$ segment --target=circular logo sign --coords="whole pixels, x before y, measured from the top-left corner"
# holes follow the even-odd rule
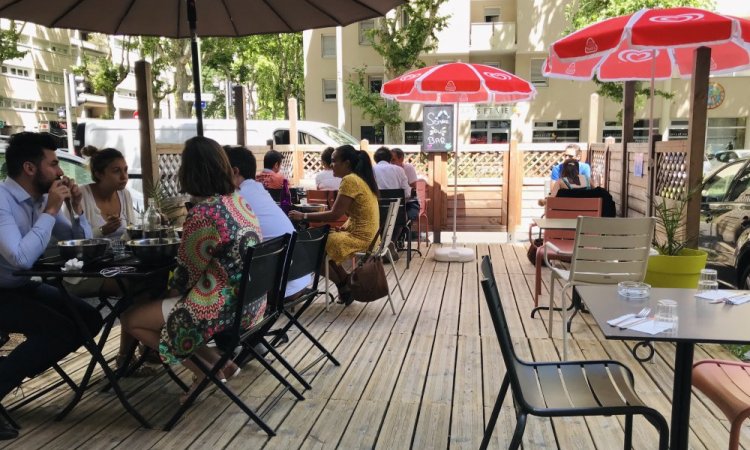
[[[709,83],[708,94],[707,107],[710,109],[714,109],[719,107],[723,102],[725,98],[725,90],[722,85],[716,82]]]

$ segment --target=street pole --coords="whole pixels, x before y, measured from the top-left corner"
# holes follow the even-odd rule
[[[74,152],[72,123],[71,116],[71,97],[69,77],[68,71],[65,68],[63,71],[63,83],[64,87],[66,126],[67,144],[68,150],[72,155]]]

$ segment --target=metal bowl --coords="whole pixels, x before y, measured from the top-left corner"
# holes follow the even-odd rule
[[[109,245],[109,240],[105,239],[78,239],[74,240],[66,240],[57,242],[61,257],[65,260],[76,258],[83,261],[88,261],[103,256]]]
[[[154,230],[148,230],[144,232],[142,225],[128,225],[126,229],[129,237],[134,240],[158,238],[166,237],[167,232],[168,234],[169,227],[160,227]]]
[[[159,263],[171,261],[176,257],[180,243],[180,239],[174,238],[152,238],[148,239],[131,240],[126,243],[127,248],[139,259],[145,263]]]

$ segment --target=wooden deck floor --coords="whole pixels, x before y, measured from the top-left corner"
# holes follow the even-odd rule
[[[299,403],[288,393],[267,411],[269,395],[279,391],[279,384],[253,362],[229,385],[252,407],[264,412],[264,419],[277,429],[278,436],[270,439],[220,392],[213,392],[194,407],[171,432],[139,428],[112,395],[91,391],[62,423],[51,420],[71,394],[63,387],[13,412],[24,428],[19,439],[1,444],[10,448],[282,448],[478,448],[505,370],[479,285],[477,262],[465,264],[436,263],[430,256],[414,259],[402,280],[408,301],[395,297],[397,314],[393,316],[385,301],[324,310],[322,302],[312,307],[304,317],[310,328],[339,359],[341,367],[321,362],[305,374],[313,386]],[[517,351],[530,360],[556,360],[561,356],[561,340],[548,340],[545,320],[529,318],[534,275],[522,245],[477,245],[478,255],[491,254]],[[591,318],[585,315],[574,322],[570,358],[612,358],[625,362],[635,372],[637,392],[649,403],[669,418],[674,345],[658,344],[654,363],[640,364],[631,357],[628,346],[620,341],[605,341]],[[529,419],[523,448],[603,449],[622,448],[623,420],[612,418]],[[128,379],[123,384],[138,410],[151,421],[161,425],[177,406],[178,391],[165,375],[151,379]],[[728,425],[722,414],[701,395],[693,394],[690,447],[714,450],[728,447]],[[493,437],[493,448],[506,448],[515,425],[512,403],[508,397]],[[295,335],[282,353],[298,367],[319,356],[305,339]],[[656,432],[642,419],[635,419],[634,447],[640,449],[656,448]],[[76,379],[89,358],[81,352],[65,360],[64,368]],[[706,344],[696,349],[696,360],[709,357],[732,358],[725,349]],[[26,383],[22,392],[29,393],[58,379],[49,372]],[[118,328],[105,349],[111,357],[116,350]],[[7,408],[23,395],[20,390],[4,402]],[[750,429],[744,429],[743,444],[750,447]],[[406,266],[403,259],[396,264],[400,271]]]

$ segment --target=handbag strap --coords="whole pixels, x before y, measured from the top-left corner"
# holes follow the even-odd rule
[[[371,258],[373,251],[373,249],[377,241],[378,237],[378,233],[376,233],[364,256],[360,260],[358,263],[358,267],[361,267],[365,262]]]

